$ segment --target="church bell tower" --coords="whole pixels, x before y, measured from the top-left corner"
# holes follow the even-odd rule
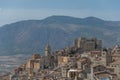
[[[45,56],[49,56],[51,53],[51,48],[49,44],[47,44],[47,46],[45,48]]]

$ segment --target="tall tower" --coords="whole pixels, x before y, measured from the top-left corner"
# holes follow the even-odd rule
[[[51,48],[49,44],[47,44],[47,46],[45,48],[45,56],[49,56],[51,52]]]
[[[109,52],[108,49],[103,49],[102,53],[102,57],[104,61],[104,65],[106,66],[110,63],[112,62],[112,58],[110,50]]]

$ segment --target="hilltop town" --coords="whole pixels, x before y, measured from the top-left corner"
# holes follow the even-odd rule
[[[105,48],[101,47],[103,46],[102,40],[98,40],[97,38],[86,38],[83,37],[75,39],[74,44],[72,47],[67,47],[61,50],[57,50],[53,52],[51,50],[51,45],[47,44],[45,48],[45,52],[44,56],[39,54],[33,54],[31,58],[30,58],[23,64],[15,69],[13,73],[7,74],[2,76],[1,79],[2,80],[120,80],[120,46],[118,46],[118,45],[112,48]]]

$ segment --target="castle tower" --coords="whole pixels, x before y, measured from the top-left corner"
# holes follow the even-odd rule
[[[45,48],[45,56],[49,56],[51,52],[51,48],[49,44],[47,44],[47,46]]]
[[[103,62],[104,60],[104,65],[107,66],[111,61],[112,63],[112,59],[111,54],[107,49],[103,49],[102,54]]]

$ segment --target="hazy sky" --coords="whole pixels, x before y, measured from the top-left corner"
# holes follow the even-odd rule
[[[82,18],[90,16],[93,16],[101,18],[107,20],[119,20],[120,22],[120,0],[0,0],[0,26],[5,24],[22,20],[35,19],[42,19],[49,16],[56,15],[64,15],[76,17]]]

